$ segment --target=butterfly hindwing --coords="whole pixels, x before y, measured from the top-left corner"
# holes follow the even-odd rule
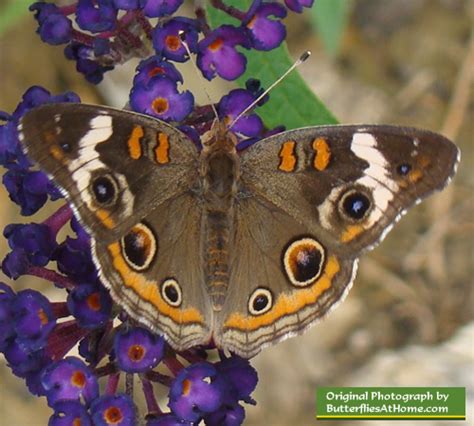
[[[316,229],[312,229],[297,222],[281,209],[258,197],[245,197],[236,204],[233,248],[230,260],[230,272],[228,294],[222,311],[218,313],[216,320],[215,340],[220,346],[235,352],[244,357],[252,357],[264,347],[277,342],[292,335],[299,334],[326,314],[332,306],[342,299],[350,287],[357,267],[357,258],[344,256],[335,248],[331,248],[325,238]]]
[[[146,325],[153,331],[165,336],[175,349],[183,350],[195,345],[209,342],[211,330],[210,326],[212,312],[204,283],[203,264],[200,247],[201,241],[200,228],[202,212],[199,204],[193,194],[186,193],[173,198],[163,203],[134,225],[131,230],[119,240],[105,244],[99,241],[95,241],[94,254],[99,263],[103,282],[110,290],[114,299],[126,310],[130,317]]]

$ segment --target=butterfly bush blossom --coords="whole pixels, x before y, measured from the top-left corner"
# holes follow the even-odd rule
[[[256,404],[250,396],[257,384],[257,373],[246,359],[218,351],[218,360],[209,361],[211,347],[196,347],[178,354],[169,347],[162,337],[134,324],[113,302],[102,284],[91,256],[89,236],[74,216],[69,206],[64,204],[42,223],[9,224],[3,231],[10,248],[1,265],[4,274],[13,279],[26,275],[42,278],[65,290],[65,301],[52,302],[33,288],[16,292],[5,283],[0,283],[0,349],[13,373],[24,380],[31,394],[44,397],[52,410],[49,425],[133,425],[139,423],[164,426],[199,424],[233,426],[243,423],[245,415],[242,403]],[[38,1],[30,6],[38,24],[37,33],[47,44],[64,46],[65,57],[76,62],[76,69],[91,83],[98,84],[107,72],[135,57],[141,58],[130,88],[129,109],[171,122],[189,136],[200,150],[199,136],[210,129],[214,117],[211,105],[196,106],[191,92],[182,88],[183,78],[176,65],[191,59],[183,44],[184,40],[204,78],[211,80],[217,76],[234,81],[246,71],[246,51],[252,49],[266,51],[277,47],[285,40],[286,32],[283,20],[289,11],[300,13],[304,7],[312,7],[313,0],[286,0],[282,2],[255,0],[246,11],[227,5],[221,0],[211,0],[211,6],[232,17],[235,24],[210,27],[203,7],[195,6],[195,18],[176,16],[184,0],[80,0],[64,6]],[[20,207],[22,216],[31,216],[43,207],[48,200],[59,200],[62,196],[52,181],[34,166],[25,155],[18,139],[17,127],[21,118],[28,110],[46,103],[80,102],[79,96],[71,92],[54,95],[42,87],[34,86],[27,90],[13,113],[0,112],[0,162],[4,167],[3,183],[12,201]],[[229,125],[264,92],[258,81],[249,79],[245,88],[231,90],[216,105],[219,118]],[[249,111],[232,125],[239,139],[238,150],[244,149],[258,140],[283,129],[266,129],[258,114]],[[133,400],[134,374],[138,376],[146,405],[146,415],[140,415]],[[168,409],[161,408],[157,403],[155,383],[169,387]],[[58,242],[58,233],[68,225],[73,232]],[[79,357],[67,355],[77,344]],[[125,392],[118,391],[122,380]],[[266,103],[266,96],[257,105]]]

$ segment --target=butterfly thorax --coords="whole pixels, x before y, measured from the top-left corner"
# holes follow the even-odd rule
[[[203,227],[205,231],[203,238],[203,254],[205,262],[205,279],[214,310],[218,311],[222,308],[227,290],[229,278],[229,248],[231,240],[234,218],[234,201],[237,190],[237,185],[239,177],[239,158],[235,148],[237,140],[235,136],[227,130],[223,123],[216,122],[213,127],[203,138],[203,148],[200,159],[200,173],[202,185],[202,192],[204,205],[203,214]]]

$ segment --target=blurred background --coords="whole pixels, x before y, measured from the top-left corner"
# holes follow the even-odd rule
[[[467,388],[467,424],[473,424],[474,358],[474,203],[474,132],[473,93],[474,49],[473,32],[474,2],[469,0],[332,0],[337,14],[318,16],[318,6],[302,15],[293,14],[286,20],[290,53],[296,58],[308,48],[314,55],[299,69],[305,80],[342,123],[386,123],[421,127],[440,132],[455,141],[462,150],[462,160],[456,177],[448,188],[410,211],[376,250],[361,259],[358,277],[347,299],[325,319],[302,336],[290,339],[261,353],[252,362],[259,373],[260,381],[254,396],[258,403],[256,407],[246,406],[247,425],[309,425],[326,423],[315,419],[315,394],[317,386],[461,386]],[[34,31],[36,25],[28,15],[7,23],[4,14],[0,21],[0,109],[11,112],[29,85],[40,84],[55,94],[70,89],[79,94],[83,102],[124,106],[136,62],[112,72],[97,88],[88,84],[63,57],[61,49],[42,44]],[[0,425],[46,425],[51,412],[44,399],[31,398],[23,382],[13,376],[0,358]],[[0,226],[29,220],[19,216],[17,206],[10,202],[4,188],[0,187]],[[14,283],[15,290],[30,287],[42,289],[53,300],[63,300],[65,293],[52,289],[50,283],[21,279]],[[202,103],[206,102],[193,70],[184,70],[185,80]],[[215,101],[233,86],[215,80],[206,86]],[[0,0],[0,17],[15,0]],[[463,422],[424,421],[424,426],[458,424]],[[0,260],[8,253],[5,240],[0,238]],[[332,426],[353,423],[331,421]],[[370,425],[384,425],[383,421],[371,421]],[[335,19],[325,26],[323,19]],[[12,282],[2,275],[0,281]]]

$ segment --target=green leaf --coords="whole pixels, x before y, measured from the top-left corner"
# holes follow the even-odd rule
[[[0,9],[0,35],[6,31],[11,27],[15,25],[21,18],[29,13],[28,8],[33,2],[30,0],[12,0]]]
[[[340,44],[346,25],[348,15],[352,6],[352,0],[316,0],[314,5],[311,10],[312,22],[318,32],[326,51],[332,55],[336,55],[339,49]]]
[[[284,125],[289,129],[314,125],[331,124],[336,124],[337,120],[333,115],[317,97],[308,86],[297,71],[294,71],[270,92],[270,101],[258,109],[258,113],[269,128],[280,125]],[[248,78],[254,78],[259,79],[264,87],[268,87],[278,79],[294,62],[291,58],[285,45],[268,52],[256,51],[255,49],[243,51],[248,60],[246,73],[236,81],[240,86],[245,88],[245,83]],[[208,6],[208,16],[211,26],[215,28],[223,24],[238,24],[238,22],[220,11]],[[224,4],[246,9],[251,2],[247,0],[241,1],[229,0]]]

